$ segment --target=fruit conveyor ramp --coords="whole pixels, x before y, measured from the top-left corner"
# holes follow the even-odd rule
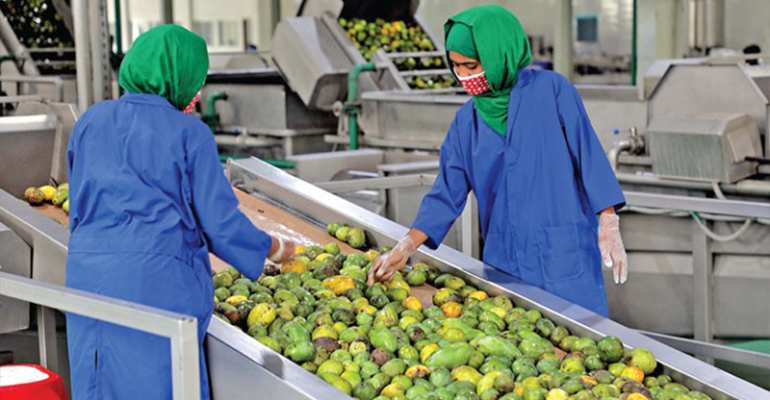
[[[412,262],[425,262],[444,272],[450,272],[491,295],[505,295],[521,307],[537,310],[557,324],[565,326],[574,334],[596,339],[610,335],[619,337],[627,347],[644,347],[655,354],[665,373],[694,390],[701,390],[716,399],[770,399],[770,393],[762,389],[632,330],[568,302],[442,245],[436,252],[421,248],[413,258]],[[368,243],[377,247],[393,245],[407,232],[406,228],[370,212],[256,159],[252,158],[229,162],[227,172],[240,202],[242,211],[260,228],[272,234],[294,240],[300,244],[337,242],[345,253],[356,251],[326,234],[325,227],[328,223],[339,222],[359,227],[366,231]],[[281,355],[217,318],[213,318],[208,331],[206,350],[213,399],[287,398],[336,399],[346,397],[340,391]],[[33,209],[24,202],[0,190],[0,221],[10,227],[33,247],[33,278],[63,285],[68,233],[66,228],[67,218],[57,209]],[[227,265],[213,257],[212,267],[218,271]],[[258,394],[246,388],[258,388]],[[423,292],[422,299],[431,297]],[[45,336],[52,332],[40,332]]]

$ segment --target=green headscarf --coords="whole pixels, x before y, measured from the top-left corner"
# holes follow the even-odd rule
[[[477,110],[485,122],[500,135],[505,136],[507,123],[510,92],[515,84],[519,71],[530,64],[531,56],[528,38],[516,16],[506,9],[497,5],[487,5],[470,8],[450,18],[444,25],[447,52],[454,51],[466,56],[480,61],[484,69],[491,91],[472,97]]]
[[[201,89],[206,80],[209,63],[206,43],[204,39],[182,27],[174,25],[163,25],[152,29],[143,34],[135,41],[123,60],[119,74],[119,83],[127,92],[159,95],[165,98],[179,110],[183,110]]]

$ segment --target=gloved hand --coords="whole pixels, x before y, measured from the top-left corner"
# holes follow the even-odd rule
[[[279,238],[273,237],[272,242],[271,251],[268,257],[269,260],[277,264],[285,263],[285,262],[289,261],[294,254],[296,246],[294,242],[286,240]]]
[[[598,240],[603,262],[606,268],[613,268],[613,275],[615,284],[622,284],[626,282],[628,273],[627,256],[619,230],[619,216],[616,214],[601,214],[599,220],[599,229]]]
[[[373,265],[369,272],[368,283],[371,287],[377,281],[387,281],[392,278],[396,271],[402,270],[411,256],[417,251],[417,246],[415,242],[411,237],[407,235],[390,251],[379,257],[375,260]]]

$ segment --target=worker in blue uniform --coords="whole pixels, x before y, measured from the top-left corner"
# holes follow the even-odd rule
[[[459,109],[440,150],[440,171],[431,190],[424,199],[412,228],[393,250],[377,259],[369,275],[369,282],[390,279],[396,270],[400,270],[421,244],[436,249],[464,208],[471,189],[478,200],[485,263],[604,316],[609,312],[600,265],[612,267],[615,284],[626,282],[627,258],[619,231],[619,219],[615,212],[626,203],[623,194],[576,90],[566,78],[554,72],[525,69],[531,59],[528,40],[517,18],[503,7],[491,5],[471,8],[449,19],[445,26],[446,48],[455,74],[472,98]]]
[[[181,27],[168,25],[152,29],[138,38],[122,63],[118,82],[128,92],[118,100],[101,102],[90,107],[78,121],[71,136],[68,149],[70,196],[70,236],[66,280],[68,287],[197,317],[199,341],[201,345],[212,315],[214,292],[209,254],[213,253],[253,280],[261,274],[266,257],[275,262],[287,261],[293,252],[293,244],[270,236],[256,228],[238,209],[238,202],[220,164],[214,138],[206,125],[193,116],[184,113],[204,84],[209,66],[205,40]],[[67,327],[73,398],[78,400],[97,399],[172,399],[170,342],[166,338],[91,319],[86,315],[68,314]],[[201,346],[200,365],[183,367],[200,369],[201,399],[209,399],[208,376]]]

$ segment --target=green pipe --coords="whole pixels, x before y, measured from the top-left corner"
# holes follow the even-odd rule
[[[123,54],[122,37],[122,27],[121,4],[121,0],[114,0],[115,16],[115,32],[116,54],[120,60]],[[123,95],[125,90],[122,86],[118,85],[119,91],[119,96]]]
[[[209,127],[213,135],[216,133],[216,127],[219,121],[219,115],[216,110],[216,102],[220,100],[226,100],[229,98],[225,92],[211,92],[207,97],[207,105],[206,112],[202,115],[202,119]]]
[[[630,68],[631,80],[631,85],[636,87],[637,81],[637,18],[638,20],[637,11],[637,0],[634,0],[632,4],[632,31],[631,64]]]
[[[285,160],[267,159],[261,158],[261,160],[269,164],[279,168],[286,169],[292,169],[296,168],[296,164],[294,162]],[[220,162],[226,163],[228,159],[243,159],[251,157],[249,156],[243,155],[221,154],[219,156]]]
[[[357,116],[360,111],[360,104],[358,104],[358,78],[361,72],[368,71],[375,71],[377,66],[373,63],[363,63],[355,66],[350,72],[348,76],[348,99],[345,108],[348,115],[349,123],[350,150],[358,150],[358,125]]]
[[[115,16],[115,32],[116,52],[118,56],[122,56],[123,51],[122,42],[122,27],[121,4],[121,0],[114,0]]]

